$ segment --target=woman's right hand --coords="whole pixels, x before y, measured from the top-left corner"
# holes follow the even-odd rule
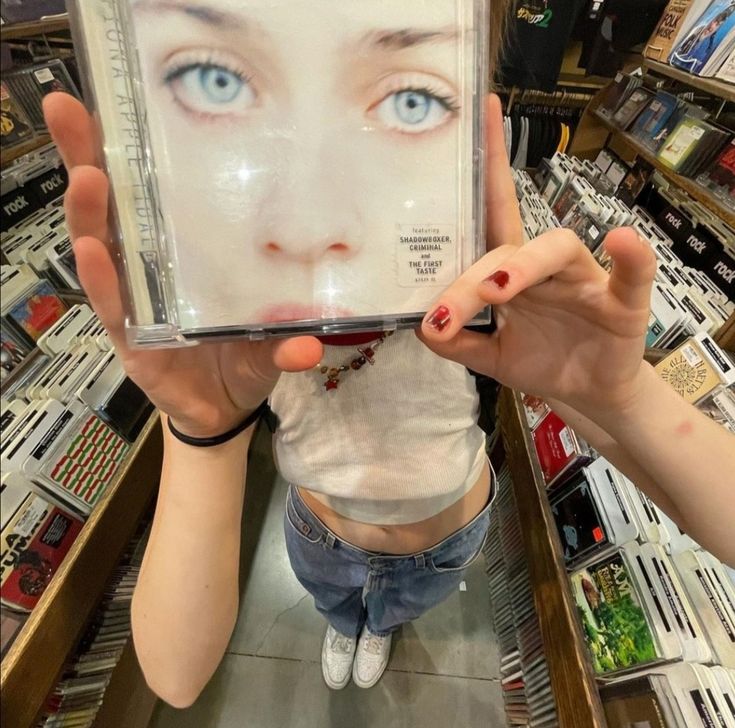
[[[44,113],[49,130],[56,143],[69,174],[69,183],[64,202],[68,228],[73,244],[79,278],[92,306],[108,333],[128,375],[161,411],[168,415],[180,431],[195,437],[215,436],[235,427],[269,395],[282,371],[301,371],[315,366],[322,356],[322,344],[313,337],[200,344],[192,347],[157,349],[133,349],[128,346],[125,333],[125,316],[121,298],[118,276],[109,248],[111,233],[108,220],[109,184],[98,159],[94,122],[82,104],[68,94],[51,93],[44,100]]]

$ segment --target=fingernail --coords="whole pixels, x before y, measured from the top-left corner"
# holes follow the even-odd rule
[[[430,316],[427,321],[428,325],[435,329],[436,331],[441,332],[447,327],[451,320],[451,314],[449,310],[446,306],[439,306]]]
[[[510,276],[507,271],[501,270],[497,270],[492,274],[485,279],[485,282],[490,283],[494,283],[498,288],[503,289],[508,285]]]

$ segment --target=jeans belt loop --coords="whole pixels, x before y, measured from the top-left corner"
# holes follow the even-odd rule
[[[426,566],[426,559],[424,553],[421,553],[414,556],[416,568],[420,570],[424,569]]]
[[[327,532],[326,536],[325,537],[325,544],[327,548],[332,549],[334,548],[336,540],[334,535],[330,532]]]

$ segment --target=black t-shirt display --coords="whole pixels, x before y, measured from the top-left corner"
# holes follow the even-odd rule
[[[586,0],[521,0],[516,7],[515,16],[511,23],[507,46],[501,65],[501,80],[504,85],[551,92],[555,89],[565,50],[579,12],[586,4]]]

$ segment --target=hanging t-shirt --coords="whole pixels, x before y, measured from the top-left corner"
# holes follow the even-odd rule
[[[520,0],[516,7],[515,18],[511,22],[507,46],[501,62],[501,77],[503,85],[546,91],[555,90],[566,46],[579,13],[587,0]]]

